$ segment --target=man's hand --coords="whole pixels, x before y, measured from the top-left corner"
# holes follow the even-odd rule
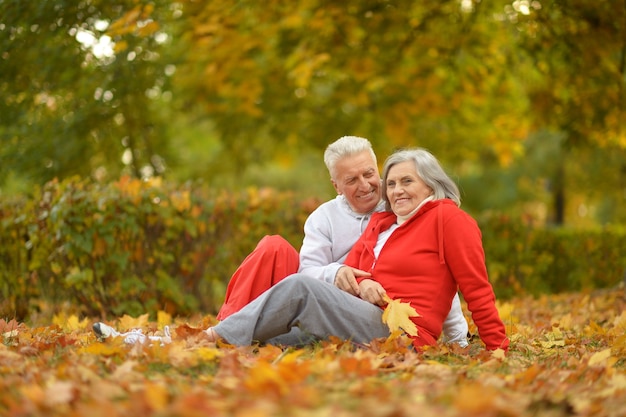
[[[360,297],[364,300],[376,305],[380,306],[384,306],[388,303],[385,299],[386,292],[380,283],[370,279],[364,279],[359,283],[360,291]]]
[[[369,277],[372,275],[368,272],[364,271],[354,268],[347,266],[342,266],[337,272],[335,278],[334,285],[340,289],[349,293],[356,296],[360,296],[360,289],[355,277]]]

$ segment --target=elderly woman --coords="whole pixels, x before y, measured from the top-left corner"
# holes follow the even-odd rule
[[[458,188],[444,171],[434,156],[422,148],[397,151],[385,161],[383,172],[383,196],[389,211],[374,214],[366,230],[348,255],[345,264],[371,273],[369,277],[358,277],[360,297],[351,295],[327,283],[297,273],[282,281],[238,312],[206,331],[209,341],[221,339],[234,345],[247,345],[255,341],[287,345],[304,343],[333,336],[365,344],[375,338],[388,337],[390,333],[382,318],[384,295],[410,303],[421,316],[412,318],[418,329],[418,335],[413,338],[415,348],[436,343],[458,288],[467,302],[480,336],[487,349],[508,349],[509,341],[495,305],[495,297],[487,275],[480,231],[475,221],[461,209]]]

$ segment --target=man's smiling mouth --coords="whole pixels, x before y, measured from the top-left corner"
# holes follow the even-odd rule
[[[371,191],[366,194],[362,195],[357,198],[362,199],[368,198],[375,194],[375,191],[373,190]]]

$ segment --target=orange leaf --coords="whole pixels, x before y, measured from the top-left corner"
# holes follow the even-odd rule
[[[192,327],[187,324],[182,324],[175,329],[175,332],[178,338],[185,339],[199,334],[203,332],[205,329]]]

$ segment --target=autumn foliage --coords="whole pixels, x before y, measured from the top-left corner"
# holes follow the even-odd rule
[[[512,342],[509,353],[485,351],[476,336],[468,348],[440,345],[418,353],[411,351],[406,337],[396,335],[361,346],[334,339],[301,349],[281,349],[271,346],[237,347],[211,344],[198,337],[199,332],[215,321],[213,315],[173,318],[162,311],[153,322],[145,315],[136,317],[124,316],[110,322],[120,330],[140,328],[149,333],[160,333],[166,324],[173,329],[173,342],[167,345],[125,345],[120,338],[98,341],[91,330],[92,320],[64,314],[39,318],[29,325],[11,320],[0,320],[0,415],[23,416],[260,416],[413,416],[417,413],[421,416],[623,416],[626,411],[626,302],[624,287],[609,290],[547,296],[537,298],[521,297],[497,304]],[[470,319],[470,331],[477,333]]]

